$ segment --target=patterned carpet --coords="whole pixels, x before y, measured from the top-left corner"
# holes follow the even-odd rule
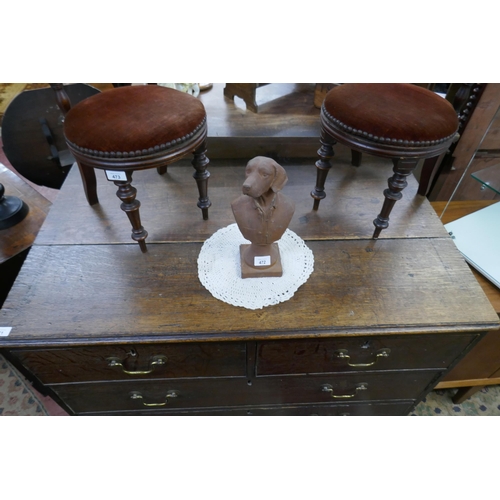
[[[0,354],[0,416],[48,416],[49,414],[45,406],[26,379],[9,363]]]
[[[432,392],[419,404],[411,415],[414,416],[489,416],[500,415],[500,386],[489,386],[482,389],[461,404],[453,404],[452,398],[458,389],[437,390]]]

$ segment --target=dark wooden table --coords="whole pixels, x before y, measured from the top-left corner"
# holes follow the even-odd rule
[[[391,226],[377,241],[371,240],[372,222],[382,203],[381,194],[393,164],[372,159],[358,169],[341,162],[330,172],[328,194],[319,212],[313,212],[309,192],[315,178],[314,163],[287,166],[289,182],[283,191],[297,202],[290,228],[304,239],[315,255],[315,270],[309,279],[287,302],[260,310],[238,308],[215,299],[198,281],[197,258],[203,242],[218,229],[234,222],[229,203],[239,195],[245,167],[211,165],[210,191],[213,204],[208,222],[195,217],[197,207],[185,202],[193,197],[190,164],[172,166],[166,176],[159,178],[154,171],[137,172],[135,179],[141,194],[141,216],[151,230],[146,255],[128,241],[128,226],[115,202],[115,186],[98,176],[101,204],[91,208],[86,202],[77,170],[69,175],[0,314],[0,326],[13,328],[8,336],[0,337],[2,352],[71,414],[172,414],[406,415],[486,332],[499,328],[497,315],[425,197],[416,196],[417,184],[412,178],[391,218]]]
[[[35,238],[47,215],[51,202],[44,197],[13,172],[0,163],[0,183],[4,185],[6,196],[15,196],[23,200],[29,207],[29,212],[25,219],[16,225],[6,229],[0,230],[0,308],[4,301]]]

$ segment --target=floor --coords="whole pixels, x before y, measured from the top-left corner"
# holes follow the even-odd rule
[[[452,399],[457,390],[453,389],[439,390],[431,391],[427,396],[415,409],[411,415],[414,416],[500,416],[500,386],[489,386],[483,388],[472,396],[460,404],[453,404]]]

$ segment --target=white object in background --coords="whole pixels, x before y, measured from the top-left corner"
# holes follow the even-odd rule
[[[158,83],[157,85],[175,89],[183,92],[187,93],[196,97],[200,94],[200,88],[198,83]]]
[[[453,239],[457,247],[464,257],[466,261],[470,264],[488,279],[500,288],[500,202],[499,202],[447,224],[444,226]]]
[[[200,93],[200,83],[157,83],[157,85],[178,90],[189,94],[197,98]],[[146,85],[148,83],[132,83],[133,86]]]

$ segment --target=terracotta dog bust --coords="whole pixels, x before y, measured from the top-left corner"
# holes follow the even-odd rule
[[[242,188],[243,195],[234,200],[231,205],[236,222],[243,236],[250,241],[252,245],[242,245],[241,251],[242,261],[242,277],[281,276],[282,274],[278,245],[274,242],[280,239],[286,230],[292,218],[295,208],[294,201],[279,192],[284,186],[288,180],[285,169],[269,157],[256,157],[248,162],[245,172],[246,178]],[[244,276],[249,273],[253,276]]]

